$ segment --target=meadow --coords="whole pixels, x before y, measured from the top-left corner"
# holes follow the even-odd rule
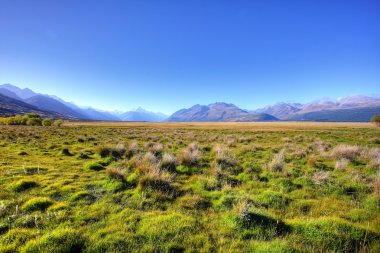
[[[368,123],[308,123],[288,122],[266,123],[151,123],[67,122],[60,126],[0,126],[0,252],[166,252],[380,252],[380,128]]]

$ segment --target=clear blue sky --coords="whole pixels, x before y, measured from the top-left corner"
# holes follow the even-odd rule
[[[301,0],[297,1],[287,0],[233,1],[213,0],[172,1],[84,0],[77,1],[63,0],[0,0],[0,83],[9,83],[22,87],[27,87],[42,93],[53,94],[82,105],[91,105],[99,108],[125,110],[139,106],[155,111],[171,113],[178,109],[196,104],[207,104],[218,101],[230,102],[247,109],[282,101],[306,102],[323,97],[340,97],[358,94],[380,94],[380,0]]]

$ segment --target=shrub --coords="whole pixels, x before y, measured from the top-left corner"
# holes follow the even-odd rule
[[[337,146],[332,150],[332,156],[338,159],[344,158],[350,160],[351,160],[355,159],[359,157],[361,153],[361,150],[359,146],[352,146],[344,144],[341,144]]]
[[[285,154],[284,156],[285,151],[283,148],[279,153],[274,155],[268,166],[271,171],[277,172],[281,172],[284,170],[285,164]]]
[[[380,126],[380,114],[376,115],[373,115],[371,118],[371,122],[378,126]]]
[[[96,171],[105,170],[105,167],[101,164],[97,162],[92,162],[85,164],[84,169],[87,170],[92,170]]]
[[[54,124],[55,126],[60,127],[61,127],[64,122],[62,119],[60,119],[54,122]]]
[[[50,253],[55,252],[68,253],[81,252],[84,250],[86,241],[82,233],[76,229],[66,228],[58,228],[49,233],[47,233],[41,237],[37,239],[32,240],[27,243],[23,249],[23,252],[28,253]]]
[[[42,121],[41,118],[29,118],[28,120],[27,118],[26,125],[31,126],[40,126],[42,125]]]
[[[34,181],[32,180],[22,179],[18,181],[12,186],[13,191],[19,192],[27,190],[38,186],[38,184]]]
[[[112,166],[112,167],[107,168],[106,171],[107,176],[115,180],[120,181],[124,181],[124,177],[126,172],[125,170],[117,167]]]
[[[54,122],[52,118],[46,118],[42,120],[42,125],[45,126],[52,126]]]
[[[55,202],[51,199],[46,197],[36,197],[29,200],[22,205],[22,210],[29,212],[32,211],[43,211],[45,210]]]

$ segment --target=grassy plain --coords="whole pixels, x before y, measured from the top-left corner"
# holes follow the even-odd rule
[[[368,123],[309,123],[287,122],[265,123],[165,123],[69,122],[59,127],[0,126],[0,252],[331,252],[380,252],[380,129]]]

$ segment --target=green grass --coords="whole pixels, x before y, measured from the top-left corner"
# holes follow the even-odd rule
[[[243,123],[225,124],[132,124],[124,126],[82,126],[60,127],[0,126],[0,252],[230,252],[379,252],[380,245],[380,144],[377,140],[380,135],[380,129],[347,124],[343,125],[300,124],[290,123],[281,128],[274,123],[263,128]]]

